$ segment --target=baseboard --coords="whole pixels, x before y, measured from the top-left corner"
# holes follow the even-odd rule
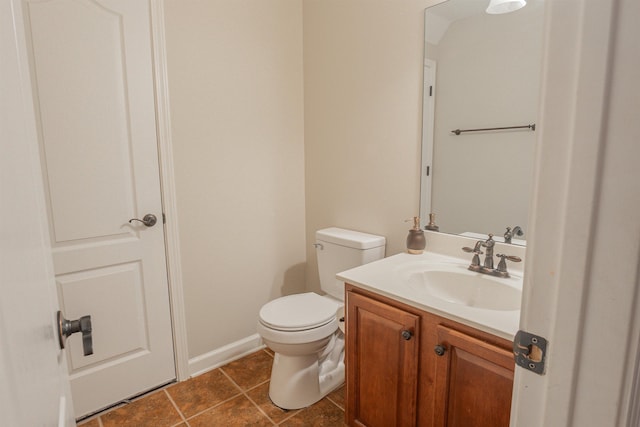
[[[190,377],[199,375],[223,365],[265,347],[259,335],[255,334],[199,356],[189,359],[189,373]]]

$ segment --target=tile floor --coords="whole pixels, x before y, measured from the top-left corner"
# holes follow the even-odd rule
[[[82,427],[143,427],[147,426],[160,427],[271,426],[344,427],[344,390],[343,386],[312,406],[299,410],[285,411],[272,404],[268,397],[269,380],[273,358],[271,350],[265,349],[256,352],[216,369],[183,382],[177,383],[139,398],[127,404],[95,416],[78,424]]]

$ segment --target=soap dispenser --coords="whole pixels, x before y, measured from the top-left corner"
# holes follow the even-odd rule
[[[406,242],[408,253],[413,254],[422,254],[426,245],[426,241],[423,230],[420,228],[419,217],[414,217],[413,220],[414,224],[413,228],[409,230],[409,234]],[[406,220],[407,222],[412,220]]]
[[[439,230],[439,226],[436,225],[435,220],[435,213],[430,213],[429,216],[429,222],[425,227],[426,230],[434,231],[438,232]]]

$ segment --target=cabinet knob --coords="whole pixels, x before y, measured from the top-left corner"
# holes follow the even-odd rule
[[[441,345],[437,345],[434,347],[434,351],[438,356],[442,356],[444,355],[446,351],[446,347],[445,347]]]
[[[407,330],[403,330],[401,334],[402,338],[406,340],[410,340],[412,338],[413,334],[411,331]]]

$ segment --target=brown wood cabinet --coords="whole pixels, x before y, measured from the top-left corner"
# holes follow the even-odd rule
[[[384,427],[403,426],[438,427],[508,427],[509,421],[514,365],[510,342],[459,323],[421,310],[351,285],[346,284],[346,422],[351,426]]]
[[[347,336],[351,337],[347,354],[348,375],[347,383],[351,384],[352,392],[348,394],[348,406],[351,410],[351,425],[374,427],[403,426],[415,425],[416,415],[416,402],[418,383],[418,358],[419,316],[356,293],[350,293],[347,308]]]

